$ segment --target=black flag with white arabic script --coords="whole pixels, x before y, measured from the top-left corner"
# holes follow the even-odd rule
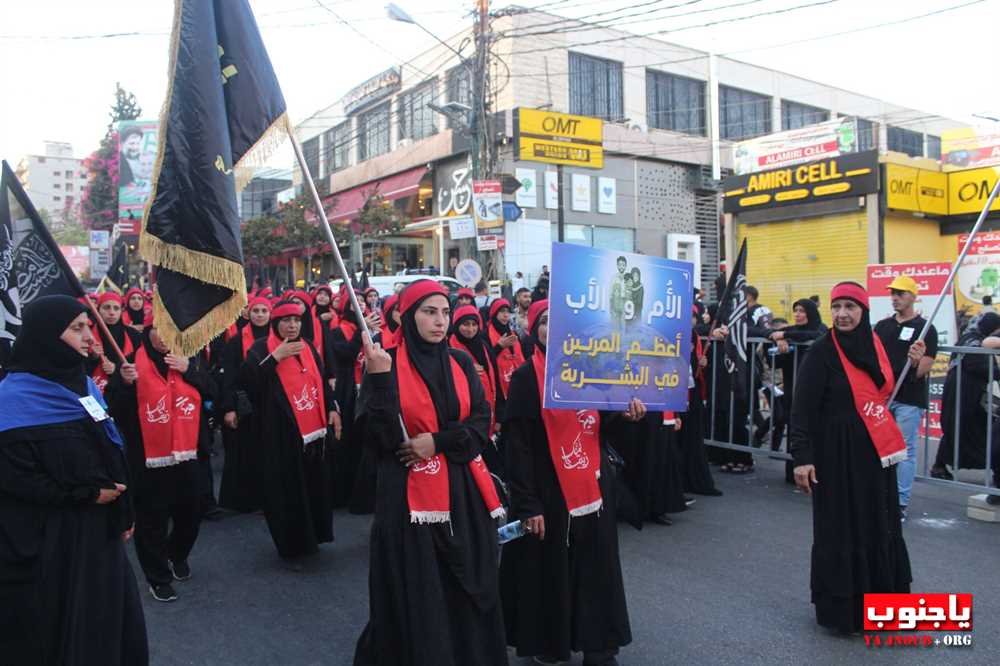
[[[746,267],[747,243],[744,239],[739,253],[720,303],[719,321],[726,325],[729,332],[725,340],[725,366],[728,372],[736,375],[736,386],[744,386],[747,378],[748,357],[747,352],[748,322],[748,307],[745,288],[747,284]]]
[[[129,285],[128,264],[128,250],[127,243],[124,238],[120,237],[114,247],[112,262],[106,274],[107,280],[113,288],[119,292],[123,293],[127,290]]]
[[[4,160],[0,180],[0,368],[5,366],[15,339],[20,330],[22,307],[42,296],[61,294],[76,298],[84,294],[83,290],[44,223],[8,164]]]
[[[171,36],[168,93],[160,119],[158,155],[153,174],[153,192],[144,214],[140,252],[155,267],[154,315],[161,338],[176,352],[191,356],[235,321],[247,300],[236,193],[249,179],[253,167],[262,166],[269,153],[285,138],[288,128],[286,105],[247,0],[175,0],[175,18]]]

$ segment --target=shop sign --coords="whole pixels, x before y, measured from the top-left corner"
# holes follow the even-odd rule
[[[886,204],[890,209],[925,213],[931,215],[948,215],[948,174],[895,164],[885,164],[885,178]]]
[[[476,227],[474,221],[470,215],[452,217],[448,219],[449,235],[452,240],[459,240],[473,238],[476,234]]]
[[[993,166],[1000,165],[1000,132],[983,130],[970,127],[966,127],[946,131],[941,134],[941,160],[943,164],[967,168]]]
[[[984,295],[1000,301],[1000,232],[989,231],[977,233],[962,264],[958,269],[957,282],[961,295],[975,304],[981,304]],[[960,253],[968,241],[969,234],[959,234],[958,239],[958,253]]]
[[[866,151],[779,169],[729,177],[723,181],[724,211],[728,213],[737,213],[867,194],[878,191],[878,151]]]
[[[591,168],[603,168],[603,121],[599,118],[566,114],[527,108],[519,108],[514,110],[514,134],[516,159]]]
[[[741,175],[833,157],[858,151],[856,120],[841,118],[797,129],[780,132],[733,144],[733,161],[735,173]]]
[[[473,181],[472,185],[473,193],[473,202],[474,216],[477,228],[482,229],[491,229],[504,226],[503,216],[502,185],[499,180],[485,180],[483,181]]]
[[[1000,168],[996,167],[983,168],[952,172],[948,174],[949,188],[949,211],[950,215],[977,214],[981,212],[1000,174]],[[1000,197],[998,197],[991,206],[991,211],[1000,211]]]
[[[381,100],[390,95],[401,87],[401,74],[399,68],[394,67],[386,70],[352,89],[342,98],[342,102],[345,114],[350,114],[374,102]]]

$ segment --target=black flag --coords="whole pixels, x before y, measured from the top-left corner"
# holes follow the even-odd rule
[[[112,262],[107,272],[107,280],[115,290],[123,294],[128,287],[128,251],[127,244],[123,237],[119,239],[115,246]]]
[[[235,321],[247,300],[236,193],[249,179],[250,169],[263,163],[289,130],[284,100],[247,0],[175,0],[175,17],[171,38],[167,96],[159,123],[159,148],[153,176],[153,192],[144,214],[140,246],[142,254],[155,268],[154,313],[161,338],[176,352],[191,356]]]
[[[0,180],[0,367],[4,366],[21,325],[21,309],[41,296],[64,294],[75,298],[85,295],[82,287],[8,164],[4,160]]]
[[[725,365],[728,372],[736,375],[736,386],[744,386],[747,376],[747,366],[748,308],[745,288],[747,284],[746,265],[747,243],[744,239],[739,253],[720,303],[718,320],[726,325],[729,331],[725,341]]]

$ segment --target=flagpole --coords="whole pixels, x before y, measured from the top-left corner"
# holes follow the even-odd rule
[[[951,289],[958,270],[970,249],[975,236],[982,225],[1000,191],[1000,178],[999,176],[961,252],[952,267],[949,275],[930,316],[926,320],[916,342],[922,342],[928,332],[931,325],[944,301],[945,294]],[[888,403],[890,406],[895,399],[912,364],[911,360],[908,356],[906,362],[900,374]]]
[[[363,311],[354,289],[352,277],[348,272],[331,229],[322,201],[315,186],[312,175],[307,164],[300,144],[292,128],[290,126],[288,134],[306,185],[310,193],[321,221],[323,230],[332,249],[336,263],[341,273],[357,319],[364,333],[368,335],[369,341],[373,340],[372,335],[363,316]]]

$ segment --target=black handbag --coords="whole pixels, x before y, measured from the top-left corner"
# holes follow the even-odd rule
[[[253,405],[246,391],[240,390],[235,390],[235,410],[238,418],[242,420],[244,418],[253,414],[254,410]]]

